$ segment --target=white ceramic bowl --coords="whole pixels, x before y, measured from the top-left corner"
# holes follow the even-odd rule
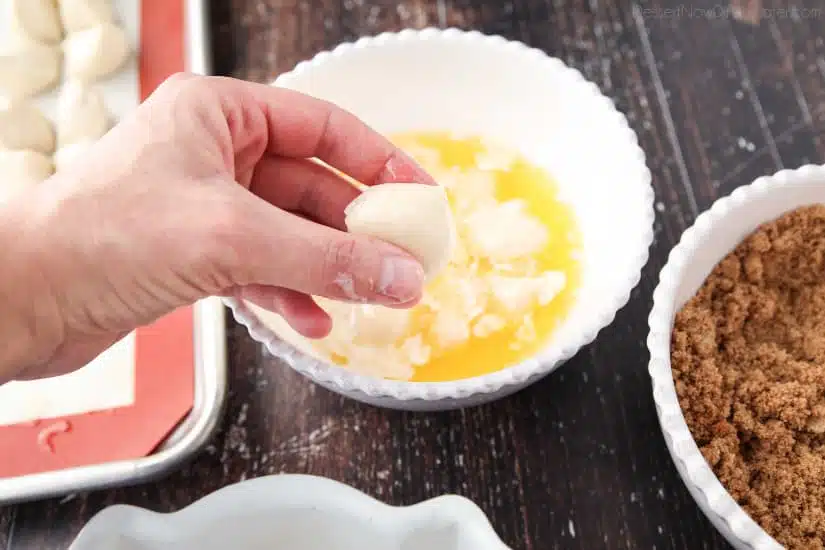
[[[513,393],[549,373],[596,337],[627,301],[640,276],[652,240],[653,194],[644,155],[624,117],[604,95],[577,71],[535,49],[499,37],[455,30],[428,29],[420,31],[408,30],[361,39],[320,54],[278,78],[275,84],[338,103],[383,133],[436,130],[451,131],[463,135],[480,135],[516,148],[530,160],[549,171],[559,183],[561,198],[574,208],[583,237],[583,274],[577,300],[568,317],[539,356],[492,374],[451,382],[429,383],[398,382],[362,376],[312,357],[311,351],[280,329],[278,336],[242,304],[229,300],[237,319],[248,327],[252,336],[300,372],[329,389],[374,405],[411,410],[443,410],[482,403]]]
[[[105,509],[92,518],[68,550],[223,550],[233,548],[248,550],[420,550],[510,550],[496,534],[483,513],[475,504],[460,496],[446,495],[410,507],[391,507],[343,484],[324,478],[302,475],[277,475],[253,479],[223,488],[176,513],[162,514],[131,506],[117,505]]]
[[[783,170],[771,176],[759,178],[750,185],[738,188],[730,196],[720,199],[707,211],[698,217],[693,226],[684,232],[678,245],[672,250],[654,294],[654,305],[649,319],[650,331],[647,344],[650,352],[649,372],[652,379],[654,400],[668,449],[684,482],[699,506],[716,527],[735,548],[751,550],[772,550],[783,548],[752,520],[727,492],[704,459],[688,428],[680,407],[671,370],[671,335],[675,315],[696,292],[716,265],[748,235],[762,224],[777,218],[786,212],[807,204],[825,203],[825,166],[805,166],[795,170]]]

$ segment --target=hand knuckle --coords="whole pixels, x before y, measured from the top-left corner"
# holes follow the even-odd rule
[[[191,80],[199,78],[199,75],[182,71],[171,74],[166,81],[172,85],[178,85]]]
[[[162,93],[170,93],[177,94],[189,87],[194,80],[198,79],[199,76],[183,72],[178,72],[168,77],[159,87],[158,91]]]
[[[203,98],[203,94],[211,94],[214,84],[210,77],[206,77],[189,73],[181,72],[174,74],[165,80],[158,89],[158,94],[172,99],[174,104],[178,100],[183,100],[186,105],[199,105],[202,100],[197,98]]]
[[[213,207],[208,226],[208,236],[217,246],[234,245],[243,231],[242,228],[246,218],[244,214],[234,201],[218,201],[218,204]]]
[[[233,201],[222,202],[209,208],[208,221],[205,225],[204,232],[196,241],[201,243],[201,248],[196,255],[219,272],[218,278],[225,280],[231,279],[234,284],[247,284],[249,278],[243,258],[244,253],[245,217]]]

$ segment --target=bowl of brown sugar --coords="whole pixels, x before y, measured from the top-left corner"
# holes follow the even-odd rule
[[[685,232],[662,271],[649,321],[650,372],[658,416],[668,448],[681,477],[699,506],[730,543],[737,549],[765,550],[769,549],[810,550],[825,548],[825,166],[806,166],[761,178],[719,200]]]

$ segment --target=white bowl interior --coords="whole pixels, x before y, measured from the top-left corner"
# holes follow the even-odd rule
[[[652,228],[652,193],[643,157],[635,138],[609,100],[600,95],[597,88],[559,62],[523,45],[477,34],[425,31],[375,40],[366,47],[347,45],[301,65],[277,80],[276,84],[334,102],[354,113],[380,132],[451,131],[460,135],[479,135],[516,148],[533,162],[549,171],[559,185],[561,196],[575,210],[583,239],[582,278],[576,304],[553,338],[552,347],[581,346],[584,332],[591,337],[613,318],[619,298],[629,293],[647,256]]]
[[[650,373],[654,384],[653,390],[661,425],[670,451],[680,474],[699,505],[724,536],[738,549],[774,550],[781,547],[740,508],[727,492],[704,459],[688,428],[679,404],[670,363],[671,333],[675,315],[696,292],[716,265],[744,239],[761,225],[801,206],[825,202],[825,168],[809,166],[793,171],[782,171],[771,177],[760,178],[751,185],[737,189],[731,196],[720,200],[698,218],[694,226],[685,232],[679,245],[673,250],[654,295],[654,307],[650,319],[651,331],[648,341],[651,357]]]

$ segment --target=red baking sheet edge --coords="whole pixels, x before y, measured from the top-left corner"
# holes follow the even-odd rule
[[[145,456],[153,451],[190,411],[194,400],[194,309],[187,306],[136,332],[136,368],[135,401],[132,406],[89,413],[0,428],[0,478],[5,478]],[[141,99],[145,99],[168,75],[184,69],[184,0],[142,0],[139,63]],[[59,428],[68,426],[68,431],[55,433],[46,440],[40,435],[52,427]]]

